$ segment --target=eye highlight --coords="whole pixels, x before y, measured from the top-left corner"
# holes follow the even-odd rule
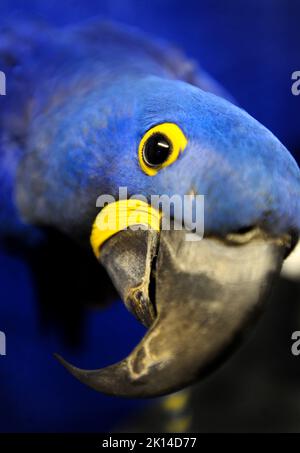
[[[152,128],[146,132],[139,145],[139,162],[142,169],[147,175],[152,176],[156,175],[159,170],[171,164],[176,161],[181,151],[183,151],[187,144],[187,140],[181,129],[175,123],[163,123]]]

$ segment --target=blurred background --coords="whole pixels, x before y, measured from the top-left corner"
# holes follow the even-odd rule
[[[90,368],[104,366],[123,358],[145,332],[119,302],[100,311],[80,302],[93,298],[85,281],[88,266],[67,272],[71,263],[61,255],[57,261],[56,249],[45,249],[29,259],[0,252],[0,328],[7,335],[7,355],[0,358],[0,432],[7,432],[76,432],[126,430],[131,431],[162,431],[166,429],[165,420],[167,416],[161,408],[161,400],[137,401],[108,397],[92,391],[70,377],[52,357],[52,353],[57,351],[74,363]],[[204,69],[227,89],[242,107],[271,130],[295,156],[300,159],[300,130],[299,125],[300,97],[291,94],[291,73],[300,69],[300,45],[299,40],[300,2],[296,0],[178,0],[88,0],[83,1],[1,0],[0,7],[0,23],[16,18],[33,18],[62,27],[95,16],[136,26],[156,37],[167,40],[181,48],[187,55],[201,64]],[[193,402],[187,410],[193,415],[188,428],[194,432],[239,431],[300,431],[300,359],[290,353],[292,331],[300,330],[299,283],[282,279],[274,291],[267,310],[248,342],[215,374],[191,389]],[[43,273],[38,264],[44,258],[48,265]],[[98,287],[94,290],[103,291],[101,280],[95,277]]]

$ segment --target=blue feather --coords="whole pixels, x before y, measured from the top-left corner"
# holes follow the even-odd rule
[[[247,226],[259,225],[275,233],[300,229],[299,200],[300,179],[297,165],[284,146],[265,128],[245,112],[222,97],[209,93],[223,94],[216,84],[208,82],[205,74],[177,51],[163,43],[154,42],[140,32],[105,23],[92,22],[78,27],[71,27],[56,33],[51,29],[27,28],[12,39],[13,44],[24,41],[24,33],[28,38],[29,42],[18,63],[11,71],[12,87],[17,86],[21,99],[17,106],[15,91],[6,99],[7,109],[1,116],[3,126],[2,131],[14,145],[22,146],[21,164],[16,176],[14,191],[15,203],[22,219],[29,224],[53,226],[70,235],[87,238],[93,219],[97,213],[96,198],[103,193],[117,195],[119,186],[127,186],[130,194],[139,193],[149,197],[153,194],[184,195],[192,189],[205,196],[205,229],[207,233],[221,234]],[[137,158],[138,143],[145,131],[155,124],[168,121],[177,123],[188,137],[188,146],[178,161],[154,177],[147,176],[140,169]]]

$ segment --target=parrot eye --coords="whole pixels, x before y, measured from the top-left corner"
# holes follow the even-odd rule
[[[155,133],[147,139],[144,145],[143,150],[143,158],[146,164],[152,167],[160,167],[168,158],[172,150],[172,146],[168,139],[163,135],[159,133]]]
[[[146,132],[139,145],[139,162],[142,169],[147,175],[152,176],[156,175],[158,171],[176,161],[182,151],[183,151],[187,144],[187,140],[181,129],[175,123],[165,123],[155,126]]]

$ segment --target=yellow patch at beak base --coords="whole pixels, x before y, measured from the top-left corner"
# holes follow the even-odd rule
[[[99,258],[101,245],[112,236],[123,230],[127,229],[128,227],[140,225],[152,230],[159,231],[160,229],[161,213],[150,205],[138,199],[130,199],[128,200],[122,200],[106,205],[97,216],[93,225],[90,239],[90,243],[97,258]]]

